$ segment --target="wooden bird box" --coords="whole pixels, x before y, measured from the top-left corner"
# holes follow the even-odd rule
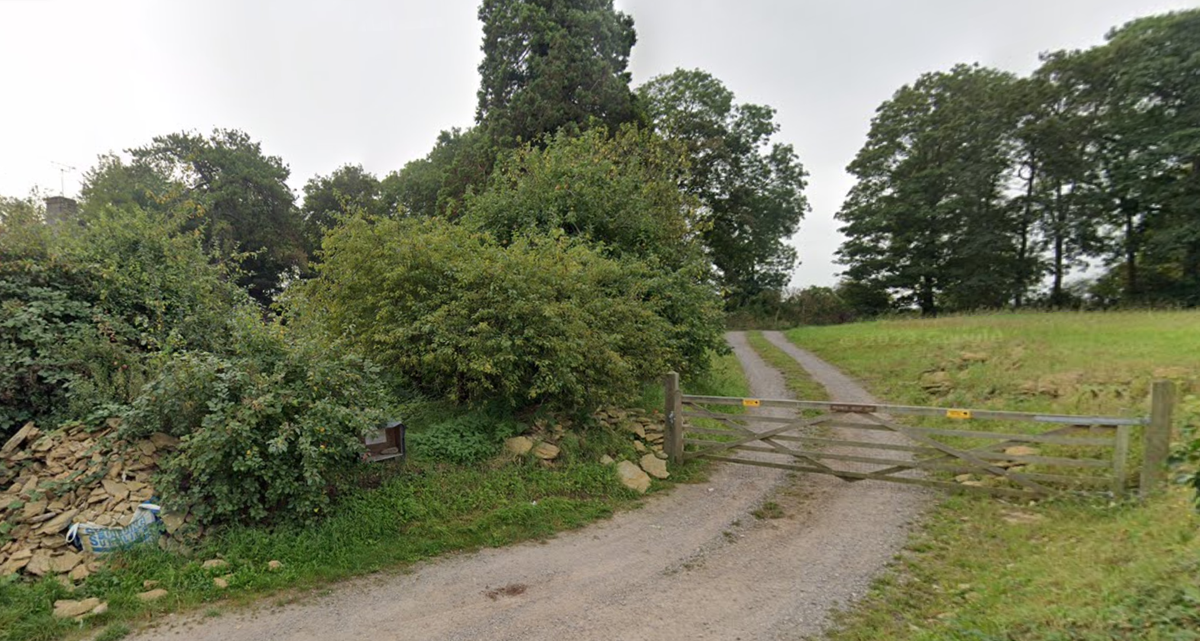
[[[393,421],[364,437],[363,442],[367,450],[366,459],[373,462],[405,456],[405,435],[406,427],[401,421]]]

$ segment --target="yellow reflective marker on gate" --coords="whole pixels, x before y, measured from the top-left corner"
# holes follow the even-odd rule
[[[758,407],[761,405],[761,401],[758,399],[753,399],[745,398],[741,400],[744,407]]]
[[[968,419],[972,418],[971,410],[959,409],[947,409],[945,416],[952,419]]]

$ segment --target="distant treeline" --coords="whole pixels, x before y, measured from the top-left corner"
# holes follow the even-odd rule
[[[1044,53],[1041,66],[1027,78],[971,64],[927,74],[904,86],[878,108],[865,144],[847,169],[858,179],[838,214],[846,240],[838,252],[846,280],[876,305],[880,296],[890,297],[892,308],[918,308],[925,316],[947,311],[1025,307],[1149,305],[1194,306],[1200,303],[1200,9],[1137,19],[1108,33],[1105,44],[1086,50]]]

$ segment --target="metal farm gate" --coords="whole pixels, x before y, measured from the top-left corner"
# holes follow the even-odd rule
[[[1174,384],[1163,380],[1153,384],[1150,415],[1142,417],[1083,416],[974,409],[685,395],[679,387],[677,373],[666,377],[666,434],[664,449],[674,464],[697,458],[835,476],[848,481],[877,480],[1020,498],[1038,498],[1063,491],[1108,492],[1117,497],[1126,495],[1130,486],[1130,463],[1138,453],[1142,461],[1138,479],[1143,496],[1164,480],[1174,398]],[[996,423],[1024,423],[1025,430],[998,431]],[[746,413],[722,413],[720,406],[737,406],[750,409]],[[931,427],[914,424],[928,418],[940,418]],[[946,426],[962,422],[967,429]]]

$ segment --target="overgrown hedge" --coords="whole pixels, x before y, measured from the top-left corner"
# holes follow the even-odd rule
[[[1196,510],[1200,512],[1200,395],[1186,395],[1179,404],[1177,420],[1179,427],[1178,441],[1173,446],[1171,454],[1171,463],[1176,481],[1193,491],[1193,502]]]
[[[327,509],[331,495],[363,450],[359,437],[386,417],[391,402],[378,367],[338,346],[291,335],[233,283],[231,273],[204,253],[199,235],[172,220],[130,206],[104,210],[79,221],[47,226],[29,202],[19,209],[6,202],[0,226],[0,433],[33,419],[46,430],[71,421],[95,422],[113,416],[124,416],[123,434],[133,437],[161,431],[181,437],[181,448],[159,463],[164,473],[154,484],[166,504],[189,509],[204,522],[248,522],[311,517]]]
[[[83,224],[65,223],[53,228],[42,223],[35,209],[27,203],[21,214],[5,216],[0,227],[0,435],[29,420],[51,424],[128,403],[154,371],[156,354],[171,349],[217,349],[231,311],[248,300],[243,292],[228,282],[225,271],[211,263],[194,236],[180,233],[176,223],[149,215],[136,207],[104,211]]]
[[[513,408],[544,404],[569,410],[636,397],[642,383],[673,369],[700,369],[702,359],[720,338],[715,306],[706,309],[706,298],[685,272],[658,272],[651,264],[631,258],[614,258],[560,232],[530,233],[503,246],[488,234],[440,220],[353,220],[326,236],[318,278],[303,284],[296,293],[301,316],[319,320],[330,334],[353,344],[401,377],[406,385],[460,402],[498,402]],[[669,317],[683,318],[676,326]]]

